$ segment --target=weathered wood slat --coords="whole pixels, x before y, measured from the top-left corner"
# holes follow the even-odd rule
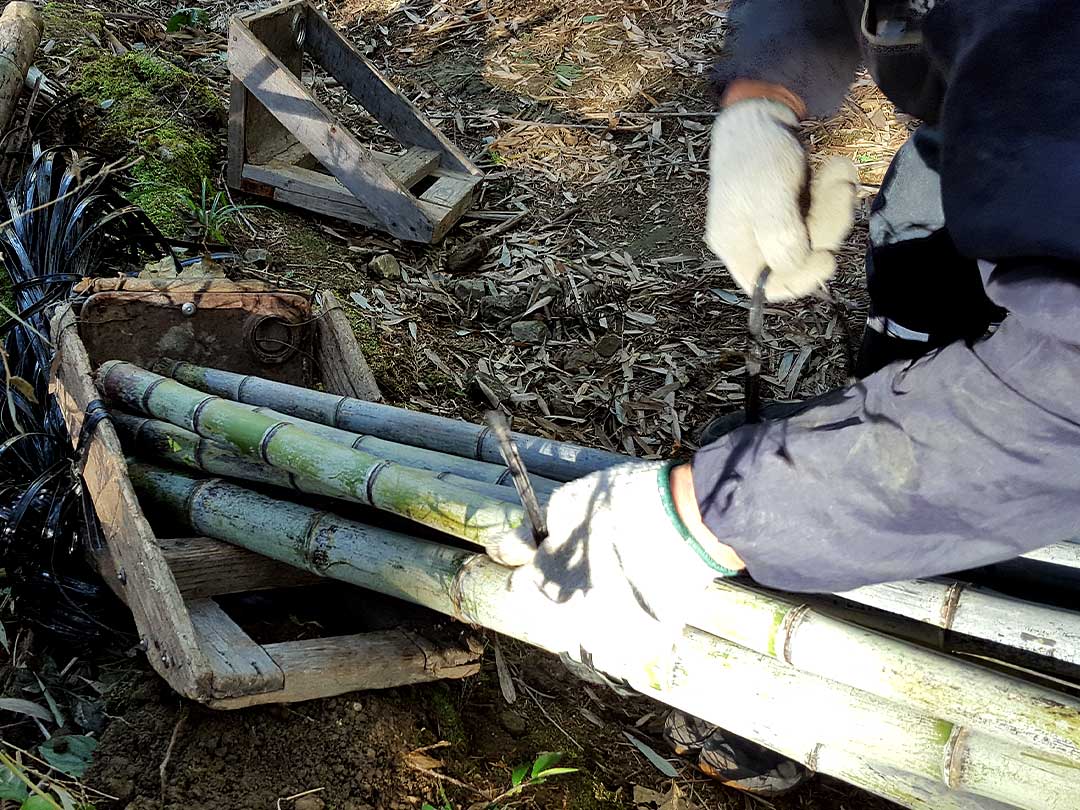
[[[444,165],[470,175],[480,176],[480,172],[464,154],[455,146],[352,45],[334,28],[323,14],[308,4],[306,45],[314,58],[401,143],[423,147],[441,152]]]
[[[420,147],[412,147],[405,154],[395,157],[387,166],[387,172],[406,188],[410,188],[422,179],[426,177],[439,166],[441,157],[438,152]]]
[[[444,234],[467,210],[472,205],[475,190],[479,182],[476,178],[460,176],[456,177],[441,177],[426,191],[421,196],[421,202],[441,206],[448,212],[437,222],[435,231],[437,238]]]
[[[284,685],[280,691],[212,701],[213,708],[231,709],[260,704],[295,702],[340,694],[361,689],[378,689],[450,678],[468,677],[479,672],[480,645],[474,642],[465,645],[438,639],[432,640],[401,630],[379,632],[270,644],[262,648],[284,674]]]
[[[264,166],[248,165],[244,167],[244,189],[248,190],[247,182],[253,183],[264,188],[250,190],[270,196],[277,201],[306,208],[316,213],[348,220],[372,227],[382,226],[370,210],[334,177],[311,170],[273,162]],[[425,212],[432,222],[432,237],[444,231],[452,222],[450,209],[424,200],[417,200],[417,207]],[[274,189],[271,193],[264,189]]]
[[[326,391],[338,394],[376,402],[384,401],[381,392],[363,353],[357,345],[351,325],[346,317],[336,296],[327,291],[320,294],[320,314],[316,324],[316,357]]]
[[[189,600],[228,594],[312,584],[319,582],[319,578],[297,569],[274,561],[236,546],[206,537],[159,539],[158,544],[182,595]]]
[[[258,644],[223,611],[213,600],[207,598],[188,601],[187,606],[200,646],[209,660],[212,671],[212,698],[231,698],[280,690],[284,684],[284,675],[262,646]]]
[[[295,28],[299,25],[303,15],[303,2],[291,2],[253,15],[245,21],[249,29],[268,50],[277,57],[289,72],[300,77],[303,65],[303,53],[296,43]],[[253,97],[234,76],[233,86],[243,90],[240,105],[244,111],[244,137],[240,148],[245,154],[244,160],[263,162],[273,156],[283,153],[298,144],[297,138],[275,118],[262,102]],[[230,129],[230,141],[234,138]],[[230,111],[233,104],[230,98]]]
[[[309,94],[301,82],[258,39],[241,21],[234,19],[230,27],[229,61],[232,72],[259,101],[308,148],[314,157],[340,180],[356,199],[361,199],[385,229],[399,238],[417,241],[431,241],[435,227],[416,204],[416,199],[391,178],[354,136],[337,124],[327,109]]]
[[[210,693],[210,663],[197,643],[195,631],[180,593],[132,489],[119,440],[108,421],[99,424],[89,447],[84,476],[106,541],[116,579],[135,620],[137,630],[146,643],[148,659],[152,667],[180,694],[196,700],[206,700]],[[50,388],[60,404],[73,444],[77,444],[87,405],[100,396],[92,382],[90,360],[77,331],[77,321],[70,305],[63,305],[52,319],[50,330],[57,348],[57,360]]]
[[[226,176],[228,185],[232,188],[239,188],[242,182],[243,168],[247,158],[247,103],[248,93],[240,81],[233,77],[230,81],[229,116]]]

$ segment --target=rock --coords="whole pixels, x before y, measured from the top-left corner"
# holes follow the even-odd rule
[[[528,304],[528,296],[524,294],[514,294],[510,295],[488,295],[480,300],[480,312],[482,319],[488,322],[498,323],[523,311]]]
[[[373,258],[369,263],[369,270],[375,275],[381,278],[391,280],[401,279],[402,275],[401,265],[393,254],[385,253]]]
[[[471,269],[482,261],[490,246],[489,240],[483,237],[475,237],[466,243],[456,248],[448,254],[445,263],[446,270],[451,273],[460,273]]]
[[[487,296],[487,283],[482,279],[463,279],[453,283],[452,292],[455,298],[467,304],[471,304],[478,301]]]
[[[159,260],[154,262],[147,263],[139,274],[139,278],[160,279],[171,279],[176,278],[177,274],[175,261],[172,257],[166,256]]]
[[[501,403],[509,398],[510,391],[504,384],[492,376],[478,371],[470,381],[469,391],[475,399],[493,408],[498,408]]]
[[[620,336],[614,333],[607,333],[600,338],[594,346],[595,351],[600,357],[609,358],[613,356],[620,350],[622,343]]]
[[[549,334],[548,327],[542,322],[537,320],[515,321],[511,326],[511,332],[515,340],[520,342],[538,344],[544,342]]]
[[[532,285],[532,293],[535,300],[550,296],[556,302],[561,300],[564,295],[562,286],[556,281],[544,278],[536,282]]]
[[[515,737],[520,737],[526,734],[527,728],[527,723],[520,715],[510,710],[504,710],[499,717],[500,723],[507,732]]]
[[[325,806],[324,800],[316,794],[310,794],[296,799],[293,805],[293,810],[324,810]]]
[[[244,251],[243,258],[246,263],[264,266],[268,263],[268,251],[264,249],[251,248]]]
[[[573,374],[589,368],[597,363],[599,358],[596,352],[592,349],[587,347],[571,349],[563,354],[559,360],[559,364],[563,370]]]

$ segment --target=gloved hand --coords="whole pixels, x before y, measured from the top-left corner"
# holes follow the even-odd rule
[[[563,485],[553,493],[547,511],[548,536],[528,563],[514,572],[511,582],[512,590],[537,589],[567,611],[565,649],[567,657],[618,677],[648,661],[646,671],[659,688],[670,676],[671,647],[682,632],[691,604],[715,578],[736,573],[718,563],[690,533],[676,511],[669,486],[670,463],[624,464]]]
[[[789,106],[771,99],[751,98],[733,103],[717,117],[711,136],[710,177],[705,242],[725,265],[741,289],[750,295],[765,265],[772,270],[764,288],[768,301],[783,301],[805,296],[820,288],[836,271],[834,253],[852,227],[858,174],[854,165],[847,159],[834,157],[819,168],[812,180],[804,148],[797,135],[798,118]]]

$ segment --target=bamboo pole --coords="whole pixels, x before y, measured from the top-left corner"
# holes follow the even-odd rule
[[[841,769],[821,751],[837,750],[849,769],[859,760],[892,773],[912,773],[920,784],[939,782],[952,794],[961,791],[1028,810],[1077,810],[1080,793],[1080,761],[1029,750],[1016,742],[968,729],[797,669],[704,632],[688,629],[672,648],[668,682],[654,683],[654,661],[627,662],[611,675],[624,678],[639,691],[729,729],[826,773]],[[483,556],[367,526],[295,504],[277,501],[218,480],[201,480],[136,463],[131,469],[132,480],[148,503],[189,524],[198,533],[228,541],[295,566],[407,600],[556,652],[576,648],[577,606],[552,602],[535,590],[510,588],[511,571]],[[927,806],[915,800],[903,779],[876,784],[880,794],[911,808]]]
[[[127,451],[150,462],[159,461],[181,466],[215,475],[269,485],[298,492],[341,498],[336,492],[317,481],[295,476],[290,473],[239,453],[228,447],[161,420],[113,411],[110,416]],[[513,487],[479,481],[448,473],[440,473],[436,476],[445,483],[470,490],[509,504],[520,504],[519,495]],[[354,497],[341,499],[362,504]]]
[[[717,580],[687,621],[695,627],[814,674],[914,708],[955,724],[993,734],[1004,734],[1033,749],[1080,761],[1080,700],[940,653],[920,648],[883,634],[829,617],[805,605],[776,595],[753,591],[727,580]]]
[[[1046,606],[1000,595],[963,582],[943,580],[911,580],[863,587],[836,595],[852,602],[986,641],[1064,664],[1061,672],[1075,674],[1080,666],[1080,613]]]
[[[513,486],[508,466],[500,465],[389,441],[372,436],[361,435],[263,407],[244,404],[244,407],[278,420],[296,425],[309,432],[340,444],[368,452],[372,454],[407,466],[450,474],[496,485]],[[538,475],[530,474],[530,479],[536,492],[541,495],[551,495],[560,483]]]
[[[19,97],[24,86],[28,70],[33,63],[43,29],[42,13],[30,2],[16,0],[7,4],[0,16],[0,133],[6,131],[16,107]]]
[[[239,404],[194,390],[177,382],[124,362],[110,360],[97,370],[98,389],[112,401],[187,429],[301,478],[318,482],[328,493],[388,511],[485,548],[501,548],[516,545],[514,540],[529,536],[522,508],[447,484],[431,472],[403,466],[313,435],[295,426],[253,412]]]
[[[487,427],[447,418],[325,393],[260,378],[196,366],[185,362],[165,361],[159,367],[163,373],[188,386],[239,402],[265,407],[355,433],[497,464],[503,463],[497,441]],[[526,467],[532,473],[562,482],[635,459],[618,454],[513,432],[512,436]]]

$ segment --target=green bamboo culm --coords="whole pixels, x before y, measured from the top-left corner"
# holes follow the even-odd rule
[[[98,389],[113,403],[176,425],[305,480],[317,482],[327,494],[359,502],[409,519],[484,548],[506,544],[510,538],[526,538],[530,535],[522,508],[441,481],[437,473],[407,467],[311,434],[298,427],[255,412],[235,402],[201,392],[123,361],[108,361],[97,370]]]
[[[281,469],[269,466],[258,459],[243,455],[229,447],[167,422],[153,418],[122,413],[114,410],[109,414],[127,452],[143,459],[181,466],[219,476],[269,485],[303,493],[341,497],[319,482],[301,478]],[[519,497],[512,487],[474,480],[450,473],[439,473],[438,477],[445,483],[511,504],[519,503]],[[541,502],[546,504],[546,498],[541,497]]]

